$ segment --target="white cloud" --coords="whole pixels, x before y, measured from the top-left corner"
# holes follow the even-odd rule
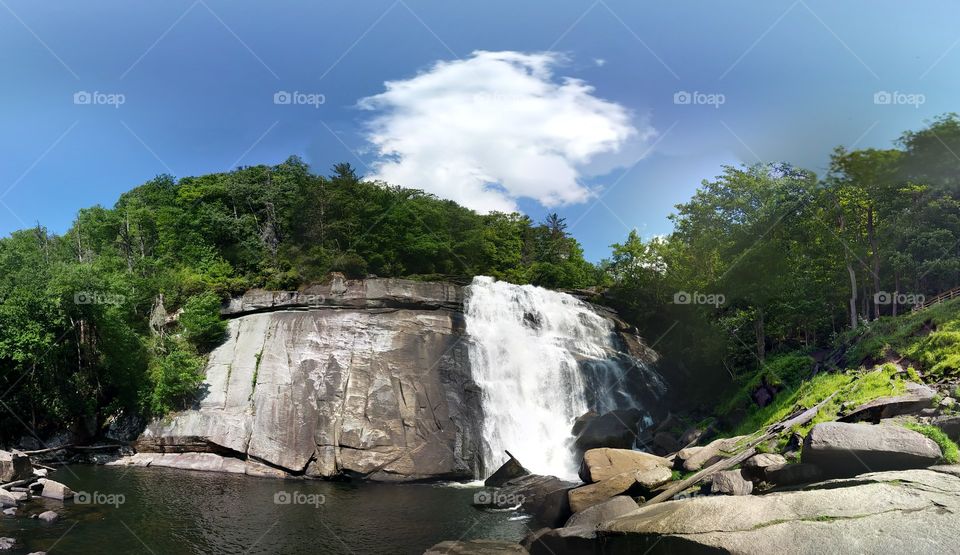
[[[367,137],[379,157],[372,178],[424,190],[483,212],[516,210],[518,198],[531,198],[547,207],[584,202],[595,193],[582,182],[591,175],[591,162],[599,155],[616,153],[626,144],[648,141],[655,133],[646,123],[637,129],[626,107],[594,96],[594,89],[583,81],[571,78],[554,79],[553,69],[564,60],[560,56],[545,53],[495,52],[477,51],[469,59],[438,63],[411,79],[387,82],[383,93],[359,100],[359,107],[376,112],[369,125]]]

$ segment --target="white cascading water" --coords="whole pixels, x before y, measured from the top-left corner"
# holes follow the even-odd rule
[[[614,402],[617,386],[628,369],[612,360],[615,348],[612,322],[592,310],[589,305],[569,295],[529,285],[520,286],[486,277],[476,277],[467,289],[465,301],[466,327],[471,342],[469,352],[472,375],[482,390],[484,420],[482,429],[485,443],[484,464],[489,474],[507,460],[507,449],[531,472],[569,478],[576,477],[577,466],[572,449],[571,427],[575,419],[592,409],[603,412],[631,404]],[[580,368],[584,361],[592,364],[594,385],[602,399],[587,399],[588,384]]]

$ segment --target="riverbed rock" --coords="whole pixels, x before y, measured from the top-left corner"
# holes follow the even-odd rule
[[[2,510],[2,514],[6,516],[14,516],[17,514],[18,508],[16,507],[9,507]]]
[[[498,487],[513,479],[530,474],[514,456],[509,456],[509,459],[495,472],[484,481],[484,485],[488,487]]]
[[[51,523],[59,519],[59,514],[52,510],[48,510],[41,513],[36,517],[40,520],[49,523]]]
[[[16,507],[19,503],[17,498],[10,492],[6,490],[0,489],[0,507]]]
[[[576,447],[583,451],[603,447],[629,449],[633,447],[638,437],[638,425],[645,414],[641,411],[634,409],[623,409],[609,412],[588,420],[576,437],[575,442]]]
[[[935,389],[925,385],[913,383],[908,383],[906,392],[901,395],[879,398],[861,405],[839,420],[845,422],[870,421],[878,424],[883,419],[899,415],[919,413],[923,409],[930,408],[937,393]]]
[[[570,507],[573,513],[577,513],[627,491],[636,484],[635,472],[625,472],[594,483],[569,490],[569,497]]]
[[[779,486],[789,486],[815,482],[821,480],[824,476],[823,472],[818,466],[811,464],[797,463],[799,464],[785,464],[766,467],[764,470],[764,480],[772,484]]]
[[[496,540],[461,540],[457,541],[446,541],[436,544],[425,551],[423,555],[490,555],[527,554],[528,552],[518,543]]]
[[[835,422],[826,422],[815,425],[804,440],[802,455],[802,462],[818,465],[828,476],[847,476],[866,472],[927,467],[935,464],[942,456],[939,446],[930,439],[919,433],[893,424],[876,425]]]
[[[667,459],[644,452],[625,449],[599,448],[585,451],[579,471],[580,478],[586,483],[594,483],[625,472],[647,470],[657,467],[670,468],[672,463]]]
[[[617,495],[603,502],[573,514],[565,523],[563,527],[574,527],[583,526],[595,528],[602,523],[626,514],[637,509],[638,505],[633,498],[623,495]]]
[[[42,487],[40,494],[43,497],[52,499],[63,500],[72,498],[74,493],[69,487],[59,482],[45,478],[42,478],[37,481]]]
[[[16,544],[16,539],[9,537],[0,537],[0,551],[5,551],[10,550],[14,548]]]
[[[753,483],[744,478],[740,470],[730,470],[726,471],[717,472],[712,476],[711,493],[737,496],[750,495],[753,490]]]
[[[960,530],[960,478],[945,472],[923,469],[864,474],[853,478],[814,485],[805,490],[743,497],[709,496],[670,502],[645,507],[601,525],[597,535],[605,552],[674,553],[736,553],[764,555],[788,551],[799,553],[939,553],[956,551],[956,538]]]
[[[30,478],[33,474],[33,470],[29,456],[17,450],[9,451],[0,450],[0,482],[8,482]]]

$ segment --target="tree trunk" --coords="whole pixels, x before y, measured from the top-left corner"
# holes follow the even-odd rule
[[[756,341],[757,357],[761,364],[763,364],[765,359],[765,342],[764,319],[763,309],[758,309],[758,315],[755,324]]]
[[[848,255],[846,266],[849,274],[851,286],[851,297],[849,303],[851,329],[856,330],[858,326],[857,300],[858,296],[857,291],[857,285],[856,274]]]
[[[880,278],[880,256],[878,243],[875,232],[874,209],[872,205],[868,208],[867,219],[867,229],[868,239],[871,248],[872,268],[874,291],[875,294],[880,293],[881,289]],[[874,300],[874,319],[880,318],[880,305]]]

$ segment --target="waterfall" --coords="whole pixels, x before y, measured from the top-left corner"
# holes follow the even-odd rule
[[[633,359],[625,361],[618,347],[612,321],[599,314],[589,305],[570,295],[528,285],[520,286],[486,277],[476,277],[466,291],[465,308],[471,370],[482,391],[484,452],[484,465],[488,474],[508,459],[503,451],[508,450],[531,472],[569,478],[576,477],[577,465],[572,448],[571,427],[575,419],[589,410],[601,412],[622,408],[640,408],[638,402],[626,391],[624,376],[640,362]]]

